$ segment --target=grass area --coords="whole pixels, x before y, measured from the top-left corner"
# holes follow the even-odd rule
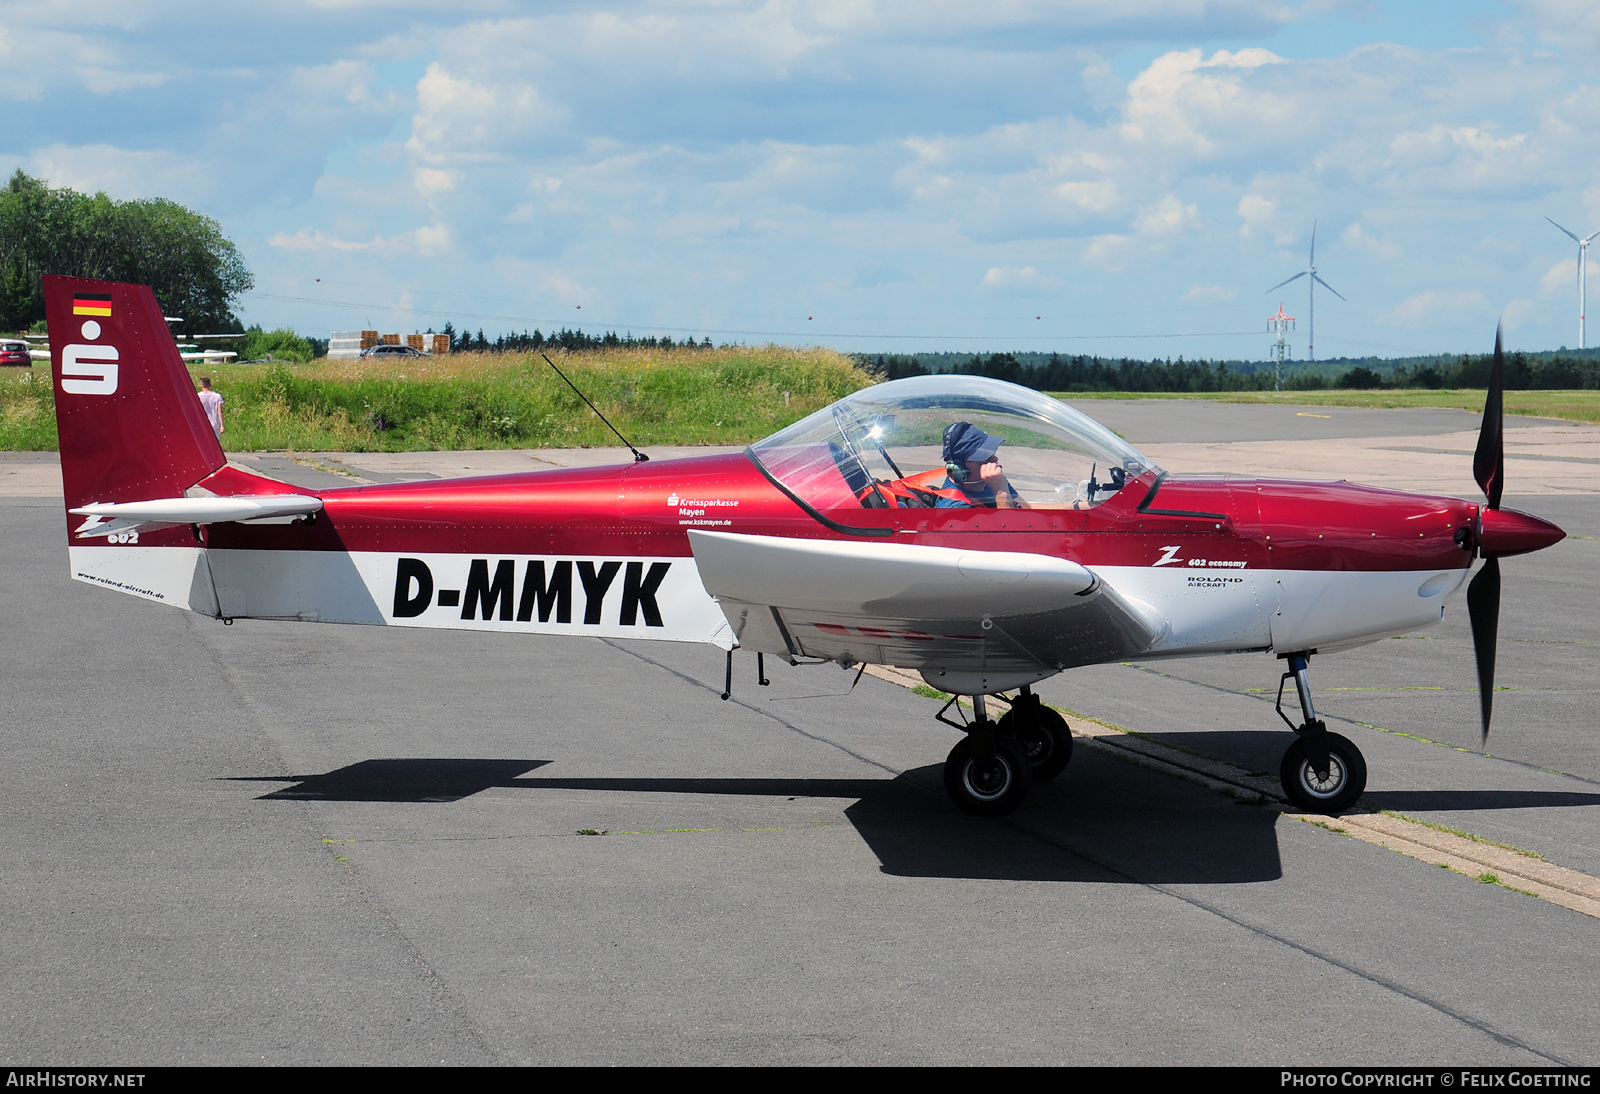
[[[616,445],[616,438],[541,358],[520,353],[501,355],[462,354],[437,358],[318,360],[306,364],[228,365],[191,368],[192,376],[208,375],[226,400],[224,447],[229,450],[398,451]],[[719,349],[633,349],[550,356],[634,444],[740,444],[756,440],[873,381],[847,356],[831,350],[763,346]],[[53,396],[45,370],[9,370],[0,376],[0,450],[55,450],[57,443]]]
[[[0,450],[54,450],[58,448],[53,393],[48,367],[6,368],[0,371]]]
[[[1053,397],[1070,402],[1099,399],[1185,399],[1236,403],[1386,408],[1434,407],[1457,408],[1477,414],[1482,413],[1487,392],[1481,389],[1396,389],[1392,390],[1338,390],[1259,392],[1172,393],[1086,392],[1052,392]],[[1551,418],[1582,422],[1600,422],[1600,390],[1508,390],[1503,394],[1506,414]]]

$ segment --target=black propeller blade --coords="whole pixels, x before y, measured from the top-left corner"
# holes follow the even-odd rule
[[[1473,463],[1474,477],[1485,494],[1491,509],[1499,509],[1503,490],[1504,468],[1503,443],[1503,358],[1501,334],[1498,328],[1484,413]]]
[[[1467,594],[1468,612],[1473,638],[1479,688],[1482,725],[1482,741],[1486,743],[1491,717],[1501,584],[1498,558],[1485,558],[1483,567],[1470,583]],[[1503,424],[1503,357],[1501,331],[1497,328],[1495,348],[1480,435],[1473,460],[1474,477],[1485,494],[1489,509],[1499,509],[1504,485]]]
[[[1492,710],[1494,678],[1501,582],[1498,558],[1489,558],[1470,583],[1467,592],[1467,605],[1473,640],[1480,694],[1480,707],[1482,723],[1482,741],[1486,743]]]

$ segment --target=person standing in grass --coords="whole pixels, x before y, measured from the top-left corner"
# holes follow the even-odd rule
[[[225,430],[223,418],[223,410],[224,396],[212,390],[212,384],[209,377],[201,377],[199,382],[201,386],[199,397],[206,415],[215,433],[219,438]]]

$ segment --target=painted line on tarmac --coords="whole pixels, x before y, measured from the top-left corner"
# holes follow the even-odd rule
[[[1072,733],[1081,743],[1274,809],[1285,815],[1453,871],[1481,882],[1497,884],[1600,919],[1600,878],[1550,863],[1524,852],[1397,815],[1364,809],[1333,817],[1295,812],[1275,778],[1252,774],[1234,764],[1175,748],[1078,711],[1062,710],[1078,722]],[[869,665],[867,674],[909,689],[926,686],[918,674],[895,668]]]

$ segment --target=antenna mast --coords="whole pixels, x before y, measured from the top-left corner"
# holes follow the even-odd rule
[[[541,352],[541,356],[560,377],[579,397],[602,422],[633,452],[635,463],[648,461],[649,457],[637,449],[621,433],[594,405],[587,397],[546,354]]]
[[[1276,339],[1271,348],[1272,358],[1275,365],[1275,390],[1283,391],[1284,366],[1289,354],[1289,348],[1287,340],[1287,332],[1294,327],[1295,318],[1285,315],[1281,301],[1276,315],[1268,317],[1268,331],[1277,335]]]

